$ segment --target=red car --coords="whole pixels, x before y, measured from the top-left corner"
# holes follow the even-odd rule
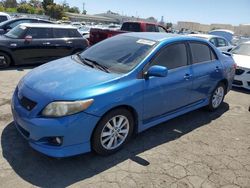
[[[127,32],[167,32],[167,30],[162,26],[156,23],[140,22],[124,22],[122,25],[121,30],[110,30],[106,29],[92,28],[90,31],[90,40],[89,38],[90,45],[93,45],[105,39],[116,35],[119,34]]]

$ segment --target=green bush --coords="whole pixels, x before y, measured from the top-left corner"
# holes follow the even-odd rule
[[[5,9],[1,4],[0,8],[0,12],[4,12],[5,10]]]
[[[17,12],[17,8],[8,8],[4,10],[7,12],[12,13],[16,13]]]
[[[64,14],[63,10],[63,6],[62,6],[58,4],[51,4],[53,5],[48,5],[46,8],[46,15],[50,16],[51,18],[60,19],[62,18]]]

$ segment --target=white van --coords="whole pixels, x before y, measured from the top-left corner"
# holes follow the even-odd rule
[[[6,13],[2,12],[0,12],[0,23],[5,21],[11,19],[10,15]]]

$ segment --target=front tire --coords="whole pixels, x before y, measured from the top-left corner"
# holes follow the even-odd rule
[[[11,58],[9,57],[10,56],[3,52],[0,52],[0,68],[6,68],[10,66],[11,62]]]
[[[95,152],[101,155],[108,155],[113,153],[117,151],[123,147],[126,142],[130,139],[133,132],[134,126],[134,120],[132,114],[126,109],[120,108],[122,109],[116,109],[106,114],[97,125],[92,138],[92,147]]]
[[[210,99],[209,103],[208,108],[210,111],[214,111],[218,109],[221,105],[223,102],[225,95],[226,91],[225,90],[225,85],[223,83],[219,83],[213,92],[210,98]]]

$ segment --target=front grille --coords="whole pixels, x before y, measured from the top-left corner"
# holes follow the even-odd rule
[[[236,75],[240,75],[244,73],[245,71],[241,69],[236,69],[235,73]]]
[[[243,82],[242,81],[234,80],[233,83],[235,85],[242,86],[243,84]]]

